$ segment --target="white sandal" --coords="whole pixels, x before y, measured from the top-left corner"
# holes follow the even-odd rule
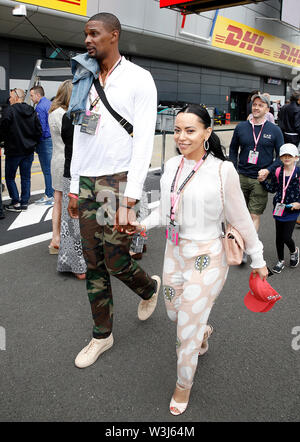
[[[179,403],[174,400],[173,395],[169,406],[170,413],[175,416],[177,416],[183,414],[187,408],[188,404],[188,402],[181,402]],[[176,387],[180,390],[187,390],[177,384],[176,383]]]

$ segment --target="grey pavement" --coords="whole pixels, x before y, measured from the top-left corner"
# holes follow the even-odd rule
[[[202,422],[299,422],[300,332],[300,280],[299,267],[295,269],[285,268],[282,274],[272,276],[268,281],[283,297],[270,312],[263,314],[249,312],[243,304],[243,298],[248,290],[249,266],[231,268],[224,288],[212,310],[209,322],[213,324],[215,331],[210,339],[210,349],[199,361],[189,406],[181,417],[171,417],[168,407],[176,379],[175,326],[167,317],[161,292],[156,311],[148,321],[140,322],[137,317],[138,298],[116,279],[112,280],[114,299],[114,346],[102,355],[94,365],[84,370],[75,367],[74,360],[77,354],[90,340],[92,324],[89,304],[84,281],[79,281],[69,274],[58,274],[56,270],[56,256],[48,254],[48,242],[41,243],[0,255],[1,282],[0,297],[0,421],[27,421],[133,422],[197,423]],[[140,264],[150,273],[161,275],[165,243],[164,232],[156,228],[149,235],[148,250]],[[6,219],[0,222],[0,245],[50,231],[51,221],[41,222],[21,229],[7,230],[17,215],[9,213]],[[268,265],[272,266],[276,260],[274,222],[272,218],[270,194],[269,204],[262,219],[260,237],[263,241]],[[151,167],[161,166],[162,137],[156,135]],[[36,157],[32,178],[32,191],[43,189],[43,180]],[[146,188],[148,192],[159,189],[160,171],[154,171],[147,177]],[[165,159],[174,155],[175,149],[171,134],[167,136]],[[233,130],[220,133],[222,141],[227,150]],[[295,242],[300,245],[300,228],[295,228]],[[4,332],[6,337],[5,350],[3,343]],[[40,196],[34,195],[32,201]]]
[[[161,292],[156,311],[148,321],[140,322],[137,317],[138,298],[116,279],[112,280],[115,307],[114,322],[114,347],[102,355],[94,365],[83,370],[74,367],[74,358],[91,337],[92,321],[84,283],[67,274],[57,274],[56,269],[56,256],[48,255],[47,242],[43,243],[0,255],[1,280],[0,303],[0,328],[6,332],[6,349],[0,350],[0,421],[19,421],[142,422],[163,423],[285,421],[294,422],[299,420],[299,408],[300,342],[292,332],[300,329],[299,300],[299,267],[295,269],[286,268],[281,275],[273,275],[269,281],[283,297],[270,312],[263,314],[248,312],[243,303],[243,298],[248,289],[249,267],[231,267],[227,282],[212,311],[209,321],[215,328],[207,354],[200,358],[188,409],[181,417],[174,417],[169,414],[168,407],[176,380],[175,327],[167,318]],[[163,230],[157,229],[150,233],[147,254],[143,257],[142,265],[151,274],[161,274],[165,242]],[[269,265],[275,262],[274,226],[270,203],[264,215],[260,234],[265,246],[265,255]],[[300,244],[300,228],[295,233],[296,242]]]

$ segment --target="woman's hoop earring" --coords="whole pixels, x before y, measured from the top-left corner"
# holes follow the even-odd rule
[[[209,142],[210,141],[206,140],[205,139],[204,146],[205,151],[208,151],[210,146],[209,147]]]

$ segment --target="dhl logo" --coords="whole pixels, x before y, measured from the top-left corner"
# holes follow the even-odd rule
[[[215,46],[250,55],[295,66],[300,66],[300,47],[270,35],[237,23],[232,24],[232,21],[223,17],[219,17],[214,35],[213,44]]]

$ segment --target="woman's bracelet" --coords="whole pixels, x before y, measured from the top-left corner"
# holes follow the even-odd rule
[[[129,209],[133,209],[133,207],[127,205],[121,204],[120,207],[123,207]]]
[[[68,197],[73,198],[77,200],[79,199],[78,195],[72,193],[68,193]]]

